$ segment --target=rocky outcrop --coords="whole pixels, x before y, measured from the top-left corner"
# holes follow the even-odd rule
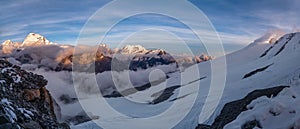
[[[208,125],[200,124],[195,128],[197,129],[221,129],[227,124],[236,119],[240,113],[247,110],[247,105],[248,105],[254,100],[262,96],[272,97],[277,96],[277,94],[283,90],[285,88],[289,86],[278,86],[276,87],[258,90],[253,91],[243,98],[239,100],[233,101],[226,104],[225,105],[221,111],[220,115],[216,117],[216,118],[212,125]],[[252,127],[260,127],[260,124],[256,121],[249,121],[243,125],[242,129],[248,129]]]
[[[197,55],[194,59],[194,62],[197,63],[203,62],[206,61],[214,59],[212,58],[214,57],[204,54],[202,54],[198,57]]]
[[[20,67],[13,65],[8,62],[4,60],[0,60],[0,128],[8,128],[41,129],[67,129],[70,127],[65,124],[61,124],[57,122],[54,111],[53,102],[54,101],[48,91],[45,87],[47,82],[42,76],[31,73],[20,69]]]
[[[176,61],[170,54],[163,50],[158,49],[156,50],[150,50],[144,54],[140,55],[140,54],[135,55],[130,62],[129,69],[132,70],[143,69],[147,69],[149,67],[153,67],[159,65],[166,65],[174,63],[176,63]]]

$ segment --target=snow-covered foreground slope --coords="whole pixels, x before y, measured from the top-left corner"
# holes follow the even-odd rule
[[[291,87],[287,88],[275,98],[269,98],[263,97],[256,100],[250,104],[253,108],[248,111],[242,113],[237,119],[225,127],[230,129],[233,128],[239,128],[249,120],[255,120],[259,121],[262,127],[269,128],[280,128],[299,127],[299,119],[297,114],[299,109],[296,105],[293,107],[289,106],[298,101],[293,99],[292,95],[298,96],[299,87],[300,63],[299,59],[300,53],[300,33],[286,35],[273,44],[269,44],[271,37],[265,37],[262,39],[258,40],[241,50],[230,54],[225,57],[221,57],[211,61],[202,63],[197,65],[200,73],[200,78],[193,77],[194,69],[191,67],[183,72],[172,73],[166,81],[150,88],[146,90],[134,93],[126,97],[112,98],[105,98],[106,102],[110,104],[113,108],[124,114],[112,113],[109,108],[105,108],[105,106],[100,104],[99,96],[93,95],[88,96],[80,101],[82,105],[93,105],[87,106],[87,111],[100,117],[93,122],[100,123],[101,128],[162,128],[169,127],[170,124],[174,124],[174,128],[195,128],[199,124],[212,124],[215,118],[219,115],[221,110],[226,103],[243,98],[249,93],[257,89],[264,89],[283,85]],[[204,103],[213,103],[218,102],[218,98],[214,98],[214,94],[220,94],[215,92],[210,97],[210,101],[206,102],[207,97],[211,82],[211,74],[210,65],[226,57],[227,65],[227,71],[225,87],[222,97],[216,109],[213,113],[207,120],[199,119],[199,115],[203,107]],[[88,122],[72,127],[75,128],[84,128],[99,127],[94,123]],[[271,118],[269,112],[270,107],[275,113],[279,112],[279,118]],[[163,98],[160,102],[155,93],[160,93]],[[273,120],[278,122],[277,127],[271,125]],[[207,112],[202,112],[203,116],[210,115],[209,109]],[[177,110],[170,110],[169,113],[167,109],[173,108],[174,104]],[[181,77],[188,77],[184,81],[180,82]],[[183,116],[186,117],[177,123],[175,122]],[[157,92],[165,88],[167,92]],[[189,107],[190,103],[194,106],[190,109]],[[180,84],[181,88],[175,88]],[[187,110],[190,111],[184,116]],[[290,109],[292,113],[289,116]]]
[[[300,103],[299,96],[300,94],[299,81],[297,85],[293,85],[291,86],[293,87],[284,89],[278,96],[271,98],[269,98],[265,96],[263,96],[253,101],[247,107],[248,110],[240,114],[237,119],[225,126],[225,128],[230,129],[238,129],[240,128],[248,122],[257,122],[254,126],[262,128],[271,129],[292,129],[290,128],[299,129],[300,127],[300,113],[299,115],[300,109]]]

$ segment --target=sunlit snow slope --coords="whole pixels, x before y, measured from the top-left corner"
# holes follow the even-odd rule
[[[299,59],[300,55],[300,33],[293,33],[285,35],[275,42],[270,42],[277,38],[272,35],[265,36],[260,39],[255,41],[245,48],[238,51],[211,61],[198,64],[200,75],[196,77],[192,76],[194,72],[192,66],[181,73],[177,72],[170,74],[168,79],[164,82],[145,90],[131,94],[126,97],[139,103],[135,103],[127,100],[124,97],[112,98],[105,99],[117,110],[127,116],[110,113],[107,108],[101,108],[101,105],[97,104],[95,97],[82,100],[82,104],[88,105],[93,103],[93,106],[98,108],[89,108],[91,113],[100,117],[95,122],[100,121],[102,128],[167,128],[168,124],[180,118],[186,110],[191,111],[177,124],[173,128],[196,128],[198,124],[212,124],[225,104],[235,100],[241,99],[251,92],[258,89],[272,88],[278,86],[290,86],[286,88],[279,95],[274,98],[270,98],[262,97],[252,102],[248,107],[253,107],[239,115],[236,120],[224,127],[227,128],[241,128],[242,125],[251,120],[259,121],[260,126],[268,128],[287,128],[292,127],[299,128],[299,106],[290,106],[299,103],[299,87],[300,63]],[[227,70],[225,88],[221,99],[216,109],[210,117],[204,121],[199,119],[199,115],[207,97],[212,77],[210,70],[210,65],[225,58],[227,63]],[[173,104],[177,104],[176,109],[154,119],[144,122],[143,118],[159,114],[164,112]],[[75,128],[84,128],[99,127],[94,123],[88,122],[72,127]],[[268,114],[270,109],[274,109],[275,114],[278,112],[283,112],[275,117]],[[207,103],[213,103],[218,102],[218,98],[214,98],[214,93]],[[154,93],[162,93],[163,98],[158,98]],[[183,91],[182,96],[178,96],[178,91]],[[193,107],[189,110],[188,105],[193,104]],[[183,81],[178,81],[183,78],[188,78]],[[164,89],[168,92],[158,92]],[[197,97],[194,104],[193,98]],[[204,112],[204,116],[210,112]],[[277,121],[274,123],[271,121]]]

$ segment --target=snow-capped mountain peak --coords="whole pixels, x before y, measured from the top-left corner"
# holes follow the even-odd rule
[[[10,40],[7,40],[3,42],[2,45],[8,46],[13,44],[14,43]]]
[[[274,43],[281,37],[286,33],[280,30],[275,30],[277,31],[272,31],[267,33],[260,38],[255,40],[254,43],[255,44],[272,44]]]
[[[43,36],[39,34],[33,33],[29,33],[23,42],[21,46],[23,47],[30,46],[36,46],[47,45],[54,44],[48,40]]]
[[[127,45],[123,47],[119,52],[122,54],[140,54],[148,52],[148,50],[147,49],[140,45]]]

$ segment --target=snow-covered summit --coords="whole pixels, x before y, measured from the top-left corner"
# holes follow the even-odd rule
[[[276,31],[271,31],[267,33],[261,37],[255,40],[253,44],[272,44],[274,43],[281,37],[286,33],[280,30],[274,30]]]
[[[22,43],[20,42],[14,42],[10,40],[8,40],[4,41],[1,45],[1,46],[12,47],[20,47]]]
[[[0,53],[5,54],[11,54],[14,49],[19,48],[19,47],[21,43],[19,42],[12,42],[11,40],[7,40],[3,42],[0,46],[1,50],[0,49]]]
[[[10,40],[7,40],[5,41],[0,45],[5,46],[22,47],[36,46],[40,46],[47,45],[56,44],[52,42],[51,42],[46,38],[43,36],[39,34],[33,33],[29,33],[26,37],[23,42],[14,42]]]
[[[9,45],[13,45],[13,42],[11,40],[7,40],[3,42],[2,45],[9,46]]]
[[[23,42],[21,46],[25,47],[30,46],[36,46],[47,45],[54,44],[48,40],[43,36],[39,34],[33,33],[29,33]]]
[[[120,48],[119,53],[124,54],[142,54],[147,52],[148,50],[142,46],[140,45],[128,45],[124,46],[121,50]]]

